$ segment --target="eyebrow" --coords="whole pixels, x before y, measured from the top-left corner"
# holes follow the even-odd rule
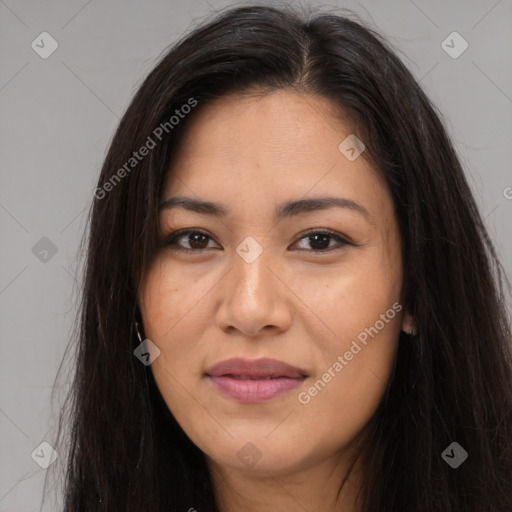
[[[367,209],[360,204],[350,199],[330,196],[321,196],[312,198],[288,201],[277,206],[275,213],[275,218],[280,219],[287,218],[310,212],[329,209],[334,207],[347,208],[361,214],[369,221],[370,215]],[[201,214],[214,216],[218,218],[224,218],[231,212],[224,204],[182,196],[174,196],[166,199],[160,203],[159,211],[176,207],[180,207],[187,210]]]

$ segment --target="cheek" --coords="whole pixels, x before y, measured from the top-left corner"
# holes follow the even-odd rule
[[[155,262],[141,287],[141,310],[145,336],[158,346],[160,354],[150,366],[158,387],[171,412],[186,416],[186,408],[190,406],[191,396],[195,394],[195,387],[202,376],[201,369],[201,357],[204,352],[199,345],[211,315],[207,315],[204,310],[207,301],[202,300],[207,291],[213,284],[209,285],[209,277],[200,279],[196,276],[187,277],[177,266],[168,264],[162,259]]]
[[[388,254],[380,247],[375,246],[351,255],[343,265],[338,265],[328,272],[324,271],[316,275],[309,273],[298,273],[287,277],[296,296],[300,297],[302,301],[297,301],[298,318],[302,320],[301,326],[308,330],[306,338],[314,340],[316,352],[325,355],[324,366],[334,360],[338,354],[350,349],[350,342],[359,336],[364,343],[365,329],[371,328],[377,323],[377,330],[383,332],[379,339],[385,338],[391,340],[397,338],[400,328],[402,304],[399,304],[402,284],[401,261],[399,254]],[[382,351],[393,350],[389,343],[382,343]]]
[[[307,304],[312,313],[308,337],[315,342],[313,358],[317,357],[315,367],[318,371],[298,400],[308,410],[305,415],[313,429],[315,418],[329,418],[322,427],[324,432],[332,433],[334,440],[340,436],[340,424],[345,435],[351,436],[364,426],[376,409],[385,391],[396,355],[401,327],[403,306],[400,302],[401,280],[401,261],[398,256],[394,259],[384,251],[376,247],[360,258],[355,258],[341,268],[337,268],[335,276],[327,276],[312,289],[310,280],[305,277],[294,281],[301,294],[310,298]]]
[[[197,321],[197,312],[201,310],[201,302],[209,288],[214,285],[214,280],[204,274],[188,275],[176,265],[166,261],[164,257],[160,257],[155,263],[147,276],[141,289],[141,308],[145,330],[147,337],[156,341],[159,345],[163,343],[170,343],[176,338],[175,334],[186,324],[188,328],[198,326],[196,320],[190,325],[187,319],[194,315]]]
[[[302,428],[312,432],[318,432],[318,444],[333,449],[351,441],[364,427],[371,418],[383,397],[390,376],[396,353],[400,331],[399,312],[401,310],[399,302],[395,302],[395,309],[391,303],[374,310],[376,315],[370,315],[365,311],[364,316],[354,311],[354,317],[350,316],[351,311],[345,310],[334,325],[334,329],[338,335],[336,339],[325,340],[325,345],[329,344],[328,350],[322,350],[322,362],[316,367],[320,370],[309,379],[308,385],[297,397],[303,422]],[[381,311],[385,320],[380,319]]]

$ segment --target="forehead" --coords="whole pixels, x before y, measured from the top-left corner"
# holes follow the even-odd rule
[[[271,93],[249,96],[229,95],[202,106],[187,123],[179,146],[173,157],[165,187],[164,196],[186,193],[209,199],[230,203],[237,202],[276,201],[312,195],[324,195],[335,192],[354,197],[378,207],[390,200],[385,184],[377,173],[362,156],[351,161],[338,149],[341,143],[354,135],[352,125],[341,109],[324,97],[286,90],[280,90]]]
[[[228,160],[238,159],[246,161],[249,156],[263,159],[273,154],[286,152],[287,156],[298,162],[308,153],[319,153],[310,143],[326,137],[325,146],[339,138],[341,132],[351,133],[348,123],[343,121],[341,112],[333,103],[322,97],[288,90],[280,90],[272,92],[260,93],[255,92],[249,95],[231,94],[201,106],[194,114],[186,126],[178,152],[182,159],[212,156]]]

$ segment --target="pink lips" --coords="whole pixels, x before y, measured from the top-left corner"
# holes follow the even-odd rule
[[[307,376],[304,370],[274,359],[264,358],[253,360],[234,358],[219,363],[207,370],[206,374],[209,378],[223,394],[237,401],[244,403],[258,403],[269,400],[295,388],[299,386]]]

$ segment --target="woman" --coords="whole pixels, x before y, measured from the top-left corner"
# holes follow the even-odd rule
[[[65,493],[65,511],[205,511],[320,510],[360,512],[443,511],[471,512],[512,510],[512,363],[510,321],[505,312],[502,270],[443,122],[415,80],[382,37],[359,22],[325,13],[305,18],[290,9],[256,6],[230,9],[194,31],[168,51],[141,86],[122,119],[103,166],[93,201],[75,378],[67,411],[72,421]]]

